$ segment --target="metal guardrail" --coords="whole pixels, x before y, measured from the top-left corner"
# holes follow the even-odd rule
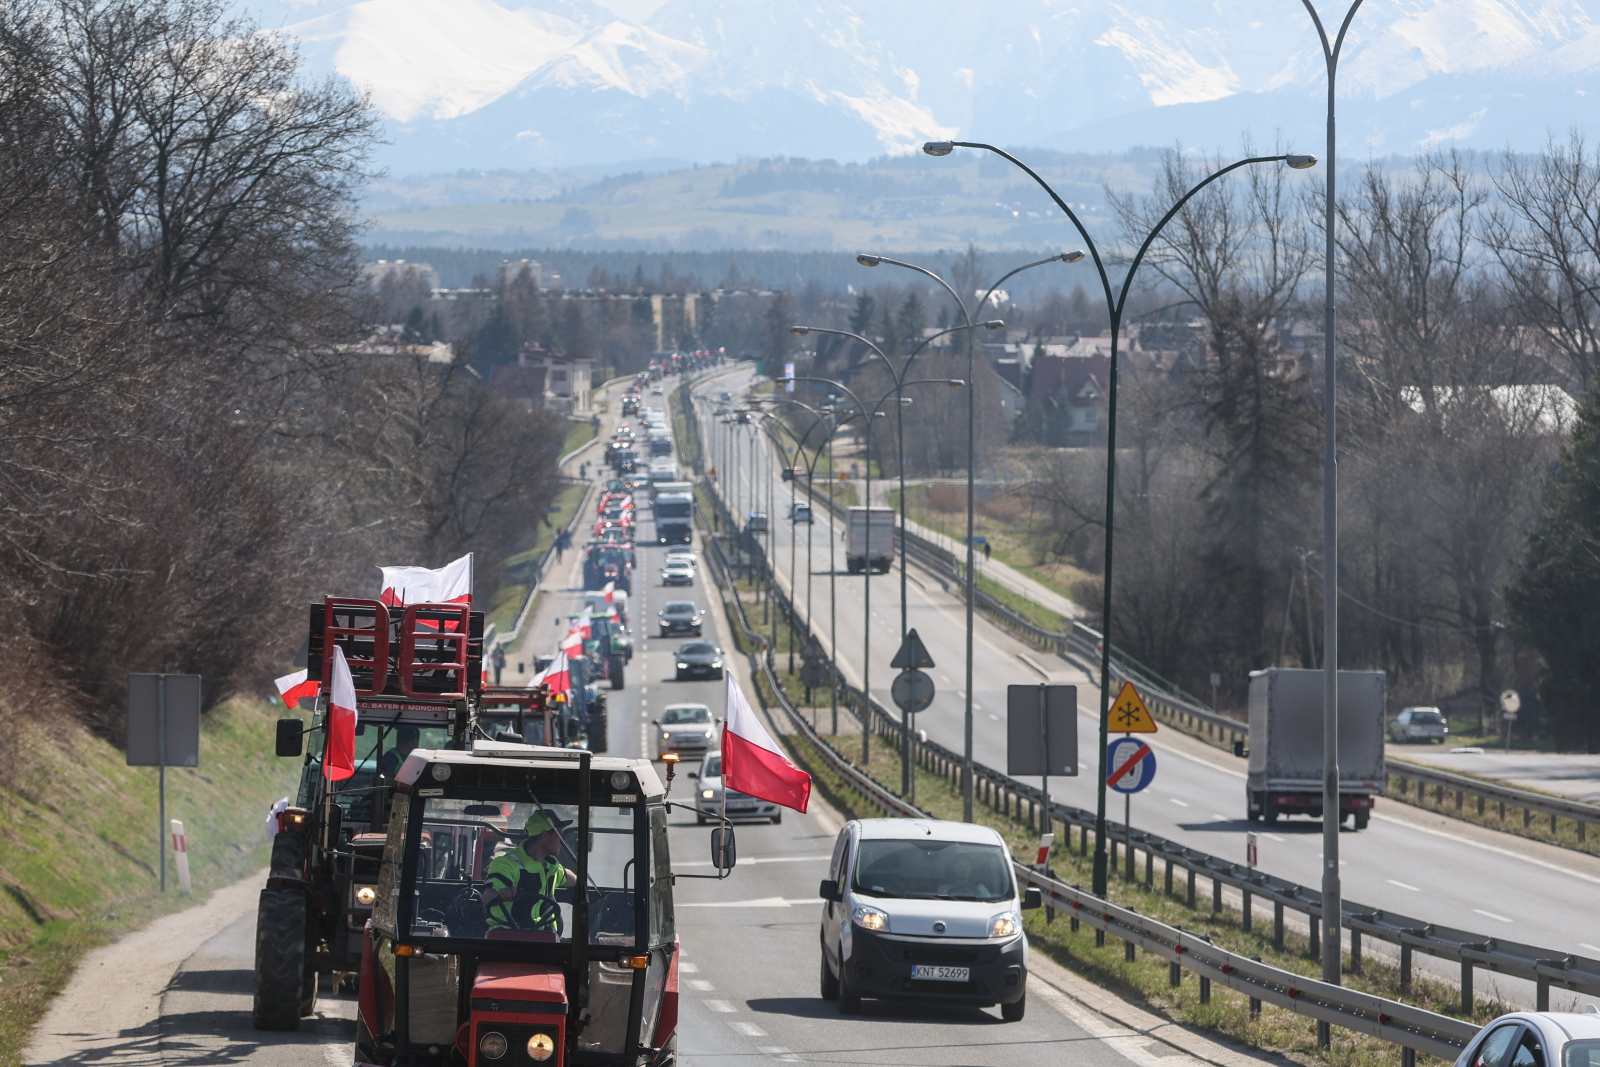
[[[1457,811],[1464,807],[1465,797],[1475,797],[1479,816],[1486,814],[1486,804],[1492,800],[1500,806],[1500,818],[1504,821],[1506,806],[1522,809],[1524,827],[1530,826],[1535,813],[1551,819],[1551,833],[1555,832],[1558,818],[1566,818],[1575,821],[1578,841],[1586,841],[1586,827],[1600,824],[1600,807],[1480,780],[1390,758],[1386,762],[1388,776],[1400,780],[1399,796],[1405,797],[1410,793],[1409,783],[1416,782],[1419,801],[1428,786],[1435,788],[1435,803],[1443,803],[1445,793],[1454,794]]]
[[[1409,987],[1414,952],[1459,964],[1463,1013],[1473,1010],[1473,977],[1477,968],[1525,979],[1535,983],[1537,1010],[1547,1010],[1551,986],[1600,997],[1600,960],[1482,935],[1371,907],[1347,899],[1342,902],[1341,926],[1350,930],[1351,970],[1360,971],[1363,936],[1386,942],[1398,949],[1402,987]],[[1211,882],[1213,910],[1221,910],[1224,886],[1240,892],[1245,930],[1252,928],[1252,906],[1258,899],[1272,904],[1274,943],[1283,946],[1285,910],[1306,915],[1313,953],[1321,947],[1317,929],[1323,917],[1320,892],[1144,832],[1111,825],[1112,867],[1117,867],[1117,849],[1123,850],[1125,879],[1135,878],[1136,854],[1143,851],[1146,885],[1153,885],[1155,860],[1162,860],[1166,890],[1172,891],[1174,871],[1185,871],[1187,904],[1194,906],[1197,876]],[[870,783],[874,803],[894,814],[918,811],[870,779],[814,732],[787,698],[775,675],[767,638],[751,629],[738,603],[740,626],[766,653],[754,659],[790,719],[806,737],[850,769],[849,781]],[[974,799],[1034,825],[1042,824],[1043,795],[1040,790],[974,762]],[[891,713],[847,683],[831,663],[843,701],[859,719],[866,717],[874,732],[899,744],[902,726]],[[913,736],[913,757],[920,766],[960,784],[965,758],[939,744]],[[1080,851],[1086,854],[1094,813],[1052,801],[1047,817],[1080,830]],[[773,583],[776,604],[803,630],[806,626],[784,592]],[[1482,787],[1484,783],[1436,772],[1423,772],[1455,780],[1448,788]],[[1169,702],[1170,713],[1194,713],[1178,702]],[[711,537],[715,559],[723,565],[719,544]],[[726,510],[714,486],[710,494],[720,510]],[[1244,734],[1244,724],[1226,720],[1227,724]],[[1529,798],[1538,795],[1506,790]]]
[[[1020,883],[1037,887],[1050,906],[1128,945],[1130,954],[1139,948],[1163,958],[1175,969],[1189,970],[1199,976],[1202,1003],[1208,1002],[1212,981],[1248,995],[1255,1010],[1264,1002],[1341,1027],[1378,1037],[1414,1052],[1420,1051],[1447,1059],[1455,1057],[1480,1029],[1476,1025],[1409,1005],[1319,981],[1217,948],[1207,938],[1172,927],[1059,881],[1027,865],[1013,863]],[[752,670],[762,676],[792,726],[844,782],[880,811],[894,817],[925,818],[930,816],[866,775],[816,731],[784,693],[766,637],[752,628],[737,593],[732,598],[734,621],[759,650],[748,653]],[[718,540],[708,537],[708,553],[719,587],[728,582],[729,574]],[[859,705],[860,693],[852,688],[848,691]],[[710,531],[702,513],[702,529]],[[886,715],[874,704],[873,711]]]

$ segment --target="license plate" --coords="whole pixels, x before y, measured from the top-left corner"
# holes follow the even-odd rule
[[[970,967],[964,967],[934,965],[913,965],[911,977],[915,979],[960,982],[970,982]]]

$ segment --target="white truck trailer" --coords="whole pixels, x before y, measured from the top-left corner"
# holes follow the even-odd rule
[[[861,573],[870,567],[873,572],[888,573],[892,563],[895,549],[896,514],[892,509],[879,507],[852,507],[848,510],[846,554],[849,573]]]
[[[1280,815],[1301,814],[1319,818],[1323,815],[1323,743],[1324,671],[1274,668],[1250,673],[1247,819],[1273,824]],[[1385,792],[1386,675],[1380,671],[1338,671],[1340,820],[1350,816],[1357,831],[1367,826],[1375,798]]]

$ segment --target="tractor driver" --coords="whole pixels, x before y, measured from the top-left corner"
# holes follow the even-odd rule
[[[488,888],[484,898],[490,929],[511,929],[559,934],[562,920],[554,897],[558,888],[574,881],[576,876],[556,859],[562,846],[561,831],[572,824],[543,811],[535,811],[525,822],[526,837],[519,846],[493,860],[487,870]]]

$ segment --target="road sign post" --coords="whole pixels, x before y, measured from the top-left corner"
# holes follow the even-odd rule
[[[128,766],[155,766],[159,767],[158,788],[158,844],[161,891],[166,889],[166,857],[165,770],[167,766],[198,766],[201,696],[200,675],[136,674],[128,676],[127,740],[126,761]]]
[[[1509,752],[1510,748],[1512,728],[1517,718],[1520,707],[1520,694],[1515,690],[1508,689],[1500,695],[1500,701],[1505,730],[1504,750]]]
[[[912,754],[912,734],[914,726],[914,714],[930,705],[935,692],[933,680],[921,670],[936,666],[916,630],[912,628],[908,630],[889,666],[902,672],[892,685],[890,694],[902,711],[902,781],[901,796],[914,804],[915,784]]]
[[[1040,830],[1045,833],[1051,830],[1049,779],[1051,775],[1076,776],[1078,768],[1077,745],[1077,686],[1035,684],[1007,686],[1007,774],[1011,776],[1040,776],[1043,803]]]

